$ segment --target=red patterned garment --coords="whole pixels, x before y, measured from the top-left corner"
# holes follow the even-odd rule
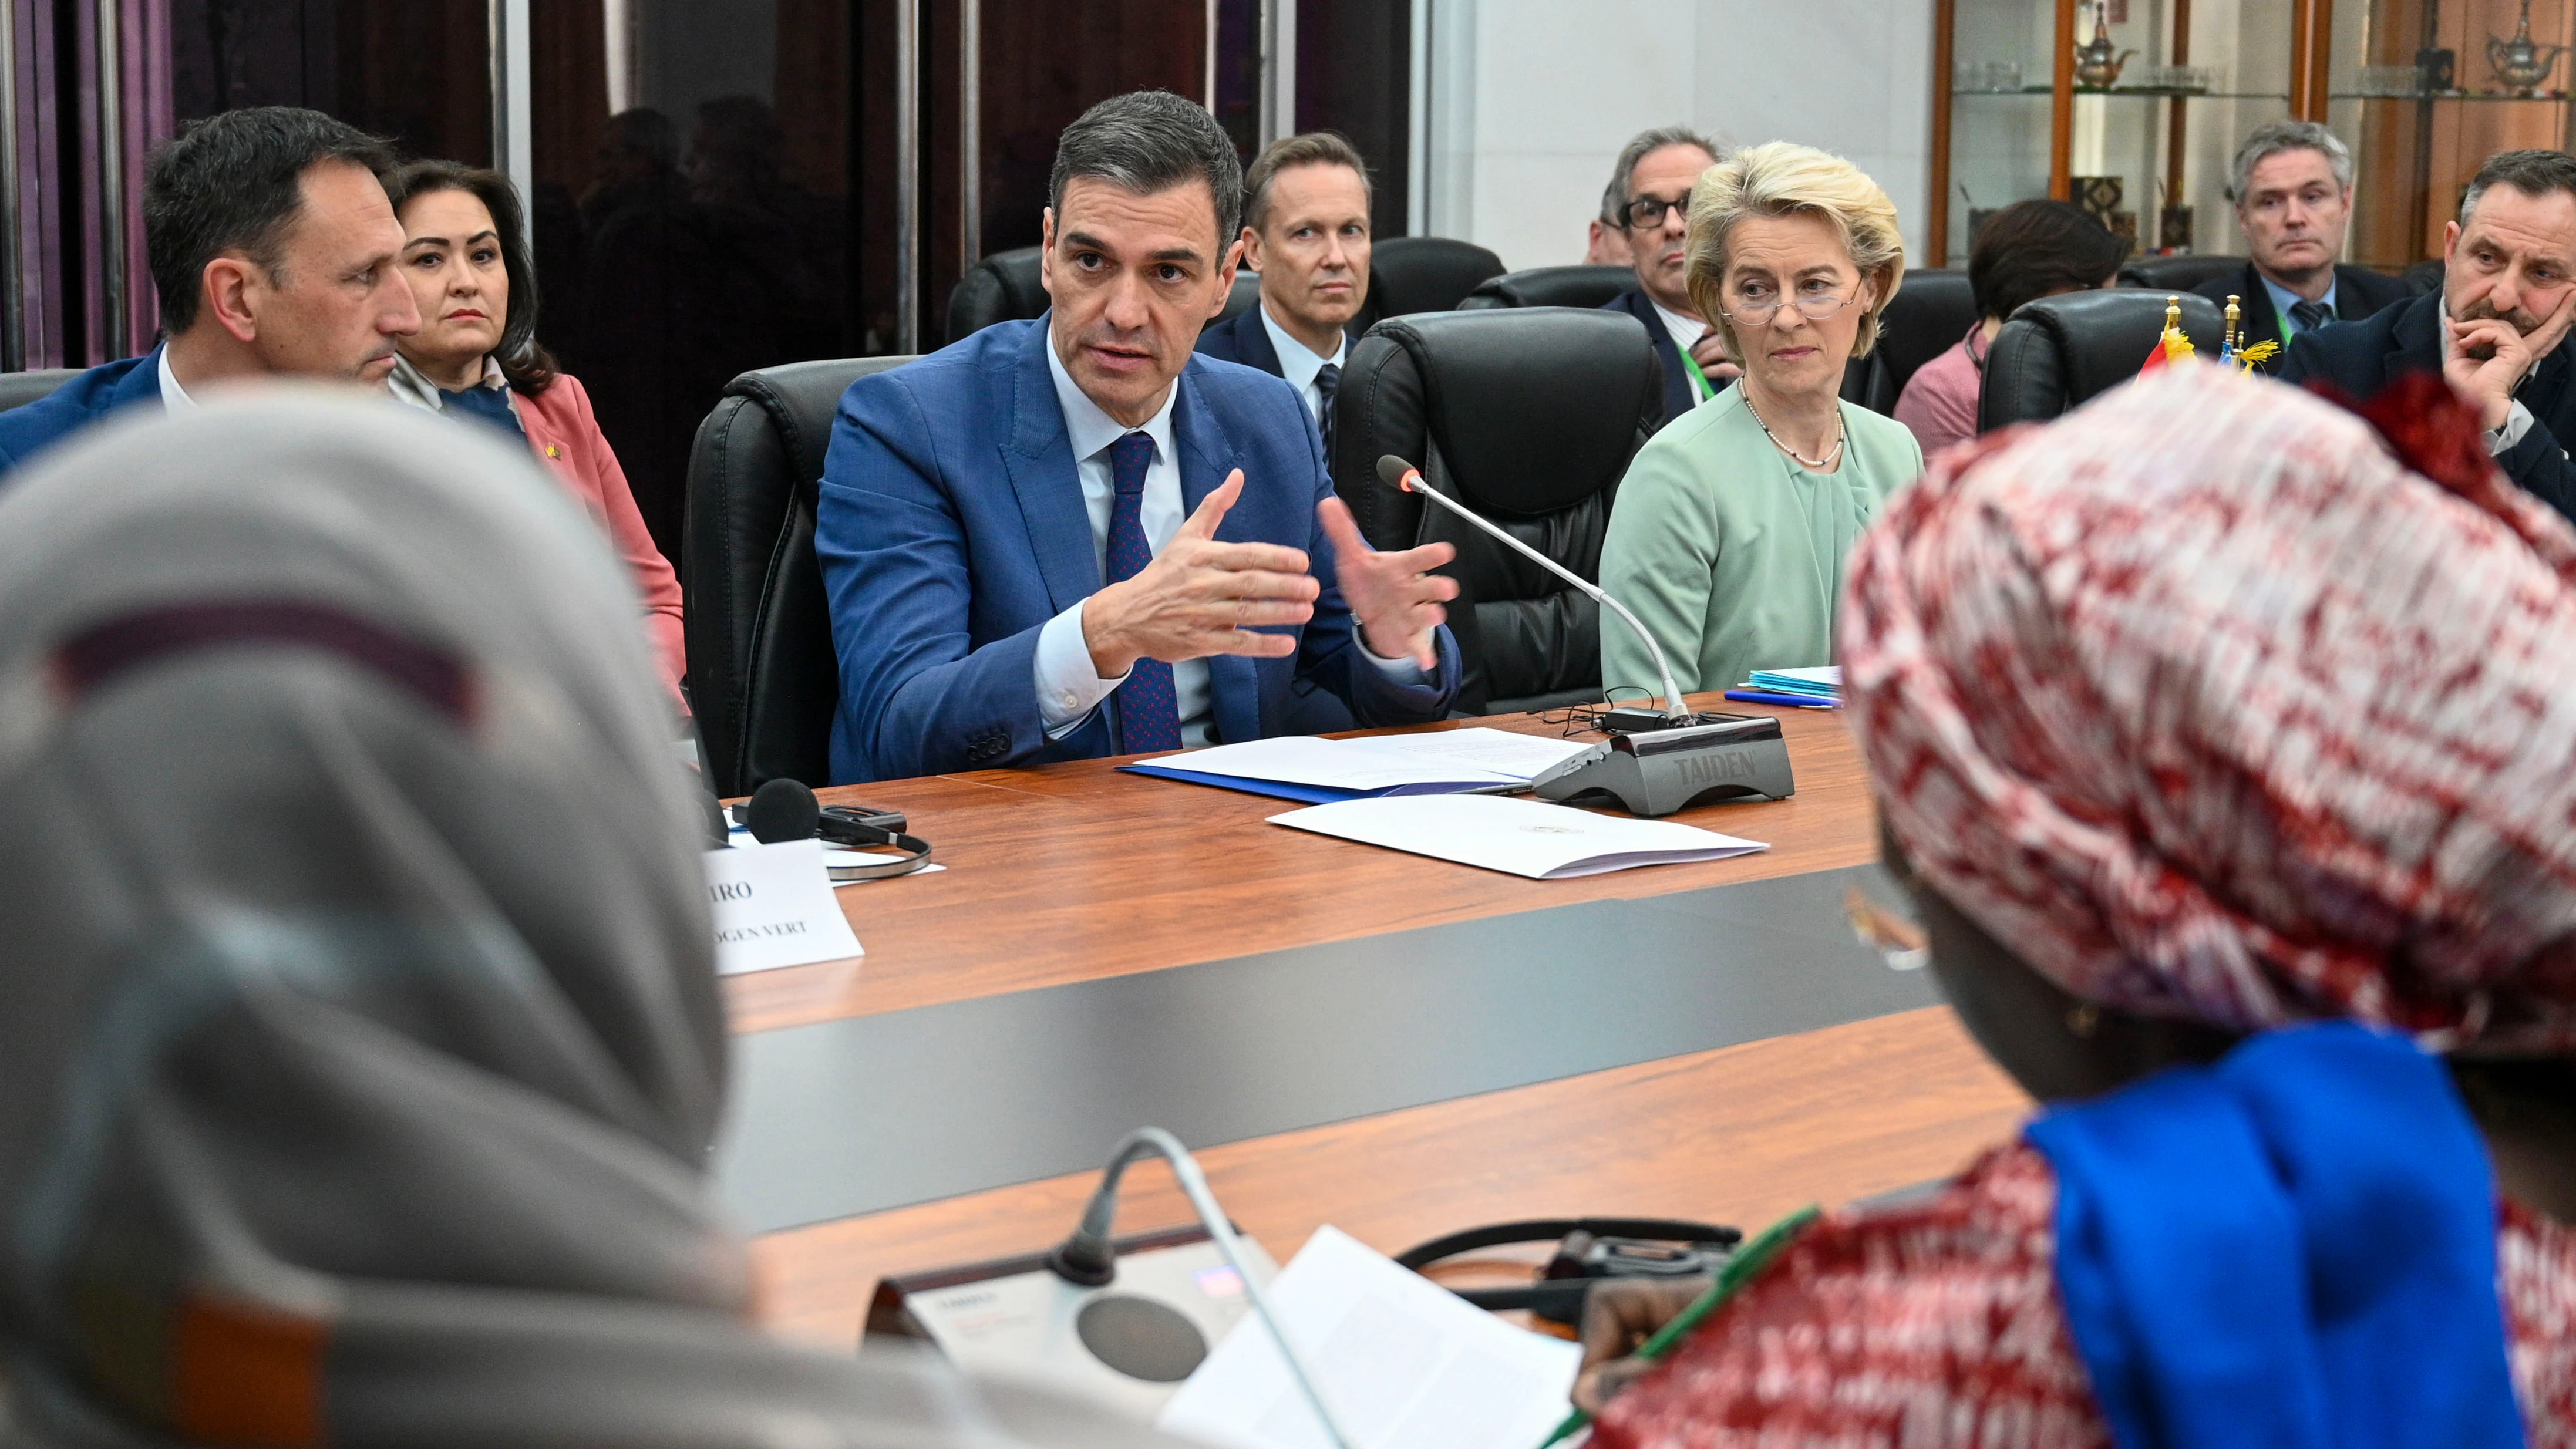
[[[2166,369],[2045,427],[2020,429],[1939,456],[1919,484],[1894,497],[1853,550],[1840,634],[1850,724],[1870,767],[1887,823],[1920,876],[2028,964],[2085,1001],[2247,1032],[2342,1017],[2413,1033],[2431,1049],[2548,1055],[2576,1046],[2576,532],[2478,456],[2475,420],[2437,378],[2416,378],[2390,441],[2355,414],[2287,387],[2211,366]]]
[[[1657,1369],[1608,1405],[1592,1441],[1606,1449],[2109,1449],[2111,1442],[2060,1308],[2052,1267],[2055,1182],[2046,1158],[2024,1142],[1992,1150],[1950,1188],[1920,1205],[1830,1219],[1811,1229]],[[2499,1231],[2499,1275],[2516,1387],[2532,1449],[2576,1449],[2576,1232],[2507,1203]]]

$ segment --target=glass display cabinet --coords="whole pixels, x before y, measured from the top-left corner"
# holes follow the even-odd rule
[[[1936,0],[1931,206],[1925,229],[1927,264],[1964,266],[1977,224],[1988,212],[2018,200],[2051,196],[2083,204],[2133,241],[2136,253],[2237,253],[2243,249],[2225,193],[2227,165],[2240,138],[2255,125],[2287,116],[2328,117],[2327,52],[2340,37],[2332,0]],[[2360,21],[2347,48],[2359,57],[2370,21]],[[2377,11],[2442,0],[2374,0]],[[2555,12],[2576,0],[2540,0]],[[2345,0],[2357,17],[2365,0]]]
[[[2358,186],[2349,260],[2392,271],[2440,255],[2445,224],[2456,216],[2460,196],[2485,157],[2503,149],[2569,146],[2576,115],[2570,96],[2576,5],[2567,0],[2349,0],[2332,22],[2330,91],[2325,119],[2355,150]]]

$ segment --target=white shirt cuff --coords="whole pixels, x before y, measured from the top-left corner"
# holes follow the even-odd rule
[[[2501,427],[2487,431],[2484,436],[2491,456],[2499,456],[2517,446],[2535,423],[2534,416],[2520,400],[2514,400],[2507,421]]]
[[[1105,680],[1097,676],[1082,627],[1082,604],[1078,603],[1052,618],[1041,630],[1034,657],[1035,685],[1041,722],[1049,739],[1058,739],[1080,725],[1128,676]]]
[[[1353,641],[1361,655],[1392,683],[1409,686],[1421,685],[1429,682],[1429,675],[1410,657],[1389,659],[1378,656],[1367,645],[1364,634],[1358,629],[1354,620]]]

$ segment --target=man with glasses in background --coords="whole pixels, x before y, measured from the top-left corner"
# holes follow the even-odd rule
[[[1620,198],[1620,215],[1639,285],[1604,306],[1636,316],[1654,340],[1663,365],[1667,423],[1713,395],[1740,374],[1719,335],[1697,311],[1684,284],[1686,225],[1692,186],[1719,158],[1716,142],[1685,126],[1649,129],[1632,139],[1617,156],[1608,196]]]

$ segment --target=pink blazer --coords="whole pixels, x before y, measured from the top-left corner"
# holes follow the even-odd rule
[[[609,535],[632,572],[646,610],[646,619],[660,672],[675,701],[686,672],[682,590],[671,567],[647,529],[614,452],[598,428],[586,390],[576,378],[563,373],[540,395],[514,394],[519,418],[532,446]]]

